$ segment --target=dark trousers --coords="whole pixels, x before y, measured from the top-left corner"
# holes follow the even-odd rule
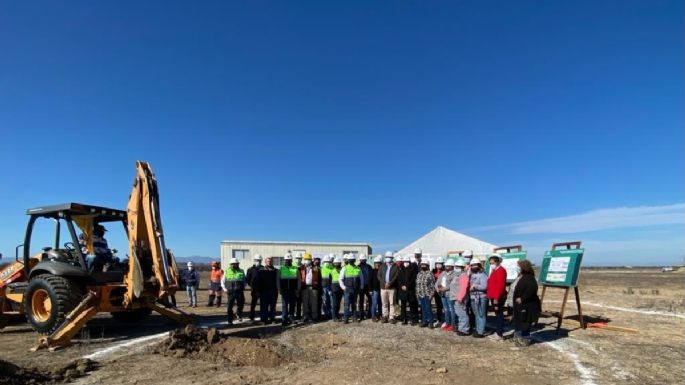
[[[300,291],[296,297],[296,305],[295,318],[297,319],[301,319],[302,317],[302,305],[303,303],[302,298],[302,294]]]
[[[281,303],[282,309],[282,322],[285,323],[292,322],[293,318],[294,318],[296,297],[294,289],[286,289],[281,292],[282,305]]]
[[[275,321],[276,298],[277,294],[274,292],[268,291],[266,292],[260,292],[260,318],[262,322],[269,323]]]
[[[359,290],[357,303],[358,307],[358,313],[360,319],[369,318],[371,317],[371,293],[368,287]]]
[[[405,299],[400,300],[400,307],[401,309],[400,314],[400,318],[405,322],[411,321],[413,322],[417,322],[419,318],[418,315],[418,305],[415,291],[408,291]],[[411,314],[407,314],[408,307]]]
[[[255,318],[255,312],[256,306],[258,302],[260,299],[260,294],[253,290],[250,292],[251,296],[250,311],[249,316],[250,320],[254,320]]]
[[[505,320],[504,317],[504,309],[503,305],[504,301],[500,300],[498,306],[498,310],[495,310],[495,321],[496,331],[497,335],[502,336],[504,329]]]
[[[443,322],[443,305],[440,294],[436,292],[435,291],[433,299],[434,298],[435,299],[436,309],[436,317],[439,322]]]
[[[320,292],[318,289],[314,289],[309,286],[301,291],[302,302],[303,306],[303,316],[305,321],[317,321],[319,317],[318,310],[319,308]]]
[[[237,316],[242,319],[243,313],[243,309],[245,300],[244,293],[241,289],[237,291],[233,291],[228,293],[227,309],[227,314],[229,323],[233,321],[234,317],[233,308],[234,304],[237,304]]]
[[[340,307],[344,292],[341,290],[337,291],[332,291],[332,318],[335,319],[340,319]]]

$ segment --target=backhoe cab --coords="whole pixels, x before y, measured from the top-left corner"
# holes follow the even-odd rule
[[[74,203],[28,209],[29,220],[23,246],[23,257],[20,261],[17,247],[16,261],[0,272],[0,328],[7,315],[24,314],[34,329],[47,337],[42,337],[38,348],[54,348],[68,345],[72,337],[98,312],[110,312],[115,319],[126,322],[141,321],[154,310],[181,323],[191,322],[191,316],[171,306],[167,298],[178,289],[178,275],[174,257],[164,244],[156,181],[148,163],[137,162],[137,174],[126,211]],[[108,226],[121,225],[128,237],[128,260],[120,261],[115,257],[116,252],[97,245],[98,229],[103,223]],[[29,256],[35,222],[48,219],[55,223],[54,244],[35,256]]]

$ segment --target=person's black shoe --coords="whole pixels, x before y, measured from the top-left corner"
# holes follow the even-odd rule
[[[387,324],[389,322],[387,317],[384,317],[382,320],[382,322],[383,324]]]
[[[392,319],[391,318],[390,323],[394,325],[395,323],[396,325],[397,321],[396,319]]]
[[[429,325],[426,323],[422,323],[419,325],[420,326],[418,327],[425,328]]]
[[[361,318],[357,318],[355,321],[358,323],[361,323],[362,321],[362,319]]]
[[[403,320],[405,321],[402,321],[403,326],[404,325],[408,325],[408,321],[407,320]]]
[[[485,336],[481,334],[475,333],[473,335],[474,338],[484,338]]]
[[[415,321],[411,321],[411,326],[416,326],[418,323]]]
[[[456,334],[459,336],[467,336],[471,335],[469,333],[465,333],[460,331],[456,331]]]
[[[344,322],[344,324],[349,324],[349,319],[345,319]]]
[[[228,322],[227,320],[227,324],[230,326],[234,325],[233,324],[233,321],[229,320]]]

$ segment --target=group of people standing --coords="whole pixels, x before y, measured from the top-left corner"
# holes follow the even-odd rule
[[[254,322],[257,302],[260,306],[260,320],[264,325],[276,322],[276,303],[279,293],[281,297],[281,323],[286,326],[300,319],[306,324],[326,320],[348,323],[370,319],[374,322],[411,324],[429,328],[439,327],[443,332],[452,332],[460,336],[485,337],[486,314],[490,307],[495,314],[495,330],[489,338],[502,341],[505,325],[505,309],[513,313],[514,341],[517,345],[530,345],[530,329],[539,316],[540,306],[532,264],[527,260],[519,260],[517,266],[517,277],[507,291],[507,272],[501,265],[502,259],[497,253],[487,257],[490,268],[489,275],[485,274],[483,261],[468,251],[455,259],[438,258],[432,271],[428,260],[423,260],[421,250],[416,250],[413,256],[401,256],[390,252],[375,257],[370,266],[365,255],[360,255],[358,259],[353,255],[314,257],[309,253],[293,255],[289,252],[283,257],[284,263],[278,269],[273,266],[272,259],[255,255],[253,265],[245,273],[239,266],[239,260],[232,258],[226,271],[222,271],[217,263],[213,264],[210,280],[209,306],[221,306],[221,291],[228,293],[228,323],[232,324],[236,315],[242,319],[246,286],[251,288],[250,320]],[[232,308],[237,305],[237,315]]]

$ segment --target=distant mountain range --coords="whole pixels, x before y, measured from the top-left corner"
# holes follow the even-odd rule
[[[176,260],[178,264],[190,262],[192,262],[196,264],[209,264],[213,261],[220,261],[219,257],[196,256],[189,256],[185,257],[176,257]]]

